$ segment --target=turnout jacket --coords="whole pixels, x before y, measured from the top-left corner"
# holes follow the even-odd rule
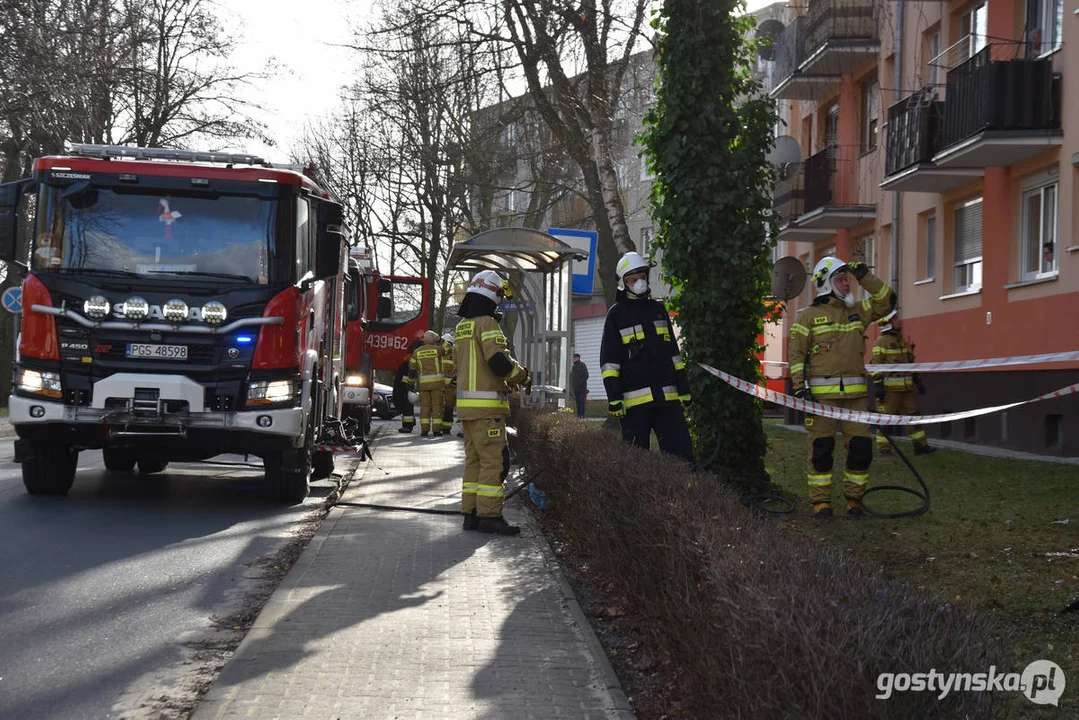
[[[815,400],[865,397],[867,390],[865,371],[865,331],[868,326],[891,312],[895,301],[894,294],[888,285],[868,271],[858,282],[871,296],[849,308],[840,299],[831,294],[819,296],[812,305],[801,310],[791,328],[788,358],[793,386],[796,390],[807,383]]]
[[[443,351],[437,344],[425,344],[413,353],[410,366],[417,376],[417,387],[421,390],[432,390],[443,387],[445,383]]]
[[[893,330],[881,334],[872,349],[872,360],[874,364],[905,364],[914,362],[912,350],[900,333]],[[872,377],[875,383],[883,379],[884,388],[886,392],[903,392],[912,390],[915,386],[912,372],[873,372]]]
[[[509,354],[505,337],[494,316],[482,315],[463,320],[456,325],[454,352],[457,375],[456,407],[458,416],[463,421],[510,416],[509,400],[510,386],[525,381],[528,372]]]
[[[691,397],[686,370],[667,311],[662,303],[650,298],[630,299],[624,291],[618,291],[616,303],[607,312],[601,343],[600,354],[601,375],[609,402],[622,401],[626,410],[649,403],[689,401]]]

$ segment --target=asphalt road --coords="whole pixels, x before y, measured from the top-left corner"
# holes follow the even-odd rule
[[[316,521],[332,483],[318,483],[305,504],[287,508],[261,499],[261,470],[247,467],[203,464],[172,465],[157,477],[105,472],[99,451],[83,452],[74,486],[67,497],[29,496],[23,488],[19,466],[11,462],[12,438],[0,440],[0,699],[0,717],[24,720],[161,716],[149,701],[192,681],[195,648],[221,635],[210,619],[230,616],[251,602],[252,590],[268,581],[257,561],[276,555],[303,525]],[[337,472],[352,468],[352,461],[338,461]],[[242,456],[217,458],[242,463]]]

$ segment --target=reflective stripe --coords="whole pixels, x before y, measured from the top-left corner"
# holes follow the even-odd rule
[[[602,365],[601,366],[602,378],[613,377],[620,377],[620,364],[616,363],[607,363]]]
[[[692,399],[690,394],[685,394],[687,395],[681,395],[679,399],[684,402],[691,402],[691,398]]]
[[[458,398],[456,405],[460,408],[494,408],[509,409],[509,400],[503,400],[463,399]]]
[[[880,300],[887,296],[890,293],[891,289],[887,284],[883,284],[880,290],[876,293],[871,296],[875,300]]]
[[[673,392],[664,392],[664,400],[669,401],[676,401],[680,400],[680,396],[677,391]]]
[[[645,388],[627,392],[623,394],[623,403],[626,408],[633,407],[639,405],[645,404],[653,400],[652,388]]]
[[[663,336],[668,342],[670,339],[670,332],[666,321],[662,320],[658,320],[654,322],[657,334]]]
[[[884,383],[885,387],[899,387],[905,389],[913,385],[910,378],[898,378],[890,376],[886,376],[884,379]]]
[[[504,497],[504,491],[501,485],[496,486],[477,484],[476,494],[479,496],[488,497]]]
[[[844,477],[845,481],[860,485],[864,485],[868,483],[869,473],[854,473],[850,471],[844,471]]]
[[[829,385],[837,385],[841,384],[845,386],[856,384],[861,384],[864,388],[865,384],[865,377],[815,377],[809,379],[809,385],[813,387]]]
[[[863,332],[863,327],[861,322],[852,322],[848,323],[836,323],[817,326],[814,327],[814,333],[818,335],[830,332]]]
[[[462,487],[462,494],[475,494],[480,484],[476,482],[463,482]]]
[[[890,349],[878,346],[873,347],[873,354],[875,355],[879,354],[888,355],[900,355],[906,353],[906,349],[901,348],[899,349]]]
[[[463,390],[465,391],[458,391],[457,396],[460,399],[508,399],[508,393],[502,393],[495,391]]]
[[[423,382],[427,380],[441,380],[445,377],[441,374],[435,374],[431,375],[419,375],[419,381]]]
[[[860,385],[831,385],[813,386],[811,389],[814,395],[823,394],[844,394],[865,393],[867,390],[867,386],[863,381]]]
[[[796,323],[792,325],[791,330],[792,333],[796,332],[804,336],[808,337],[810,333],[808,328],[806,326]]]
[[[481,334],[481,340],[494,339],[500,337],[504,337],[503,331],[499,330],[493,330],[491,331],[487,331]]]
[[[832,477],[830,473],[826,474],[817,474],[807,473],[807,481],[809,485],[814,485],[818,486],[823,485],[830,485],[832,481]]]
[[[682,369],[685,367],[685,363],[680,355],[676,356],[672,356],[672,361],[676,370]]]
[[[804,363],[797,363],[790,365],[789,369],[792,374],[794,373],[801,372],[804,368]]]
[[[917,431],[910,434],[910,438],[913,440],[926,440],[926,433],[922,430]]]

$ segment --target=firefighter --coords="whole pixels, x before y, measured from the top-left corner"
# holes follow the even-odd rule
[[[409,347],[408,352],[396,371],[393,384],[393,398],[395,406],[402,414],[402,424],[397,432],[410,434],[414,428],[416,423],[413,404],[409,397],[409,393],[415,381],[411,374],[410,363],[413,352],[424,343],[420,340],[415,340]]]
[[[877,392],[878,412],[890,414],[917,415],[919,410],[913,393],[925,394],[925,387],[917,373],[875,372],[872,376]],[[907,343],[902,334],[902,324],[896,310],[880,321],[882,333],[872,349],[873,363],[881,364],[914,363],[913,347]],[[938,449],[929,445],[925,432],[920,426],[911,425],[906,428],[917,455],[930,454]],[[891,455],[890,443],[883,433],[877,432],[876,437],[877,450],[882,455]]]
[[[818,261],[811,279],[818,295],[811,305],[801,310],[791,328],[789,350],[790,369],[795,396],[805,400],[843,408],[865,410],[867,390],[864,356],[866,328],[893,310],[897,299],[891,288],[870,272],[863,262],[848,263],[830,255]],[[809,434],[807,478],[815,519],[826,520],[832,517],[831,498],[833,455],[837,425],[846,439],[847,453],[844,476],[844,487],[848,514],[859,516],[866,514],[861,501],[868,483],[872,452],[869,425],[808,415],[805,421]],[[859,303],[853,294],[851,276],[870,294]]]
[[[504,494],[503,483],[510,467],[506,433],[506,420],[510,413],[509,394],[516,386],[530,387],[529,373],[508,352],[506,339],[494,316],[498,303],[509,294],[509,283],[494,271],[486,270],[476,274],[467,289],[458,313],[464,319],[456,325],[454,354],[458,372],[457,389],[457,413],[462,424],[465,444],[465,465],[462,490],[463,529],[503,535],[518,535],[521,528],[508,524],[502,515]]]
[[[608,399],[608,414],[621,420],[623,440],[644,449],[649,449],[651,432],[655,432],[662,451],[693,463],[693,451],[683,407],[691,402],[687,373],[667,311],[662,303],[651,298],[647,278],[650,265],[635,251],[622,256],[616,266],[618,280],[617,301],[607,312],[600,349],[601,374]]]
[[[427,436],[432,429],[435,435],[441,435],[445,379],[443,373],[443,354],[439,344],[441,338],[436,332],[429,330],[424,333],[424,344],[413,353],[410,366],[416,377],[416,386],[420,401],[419,423],[421,436]]]
[[[453,426],[454,412],[456,401],[456,374],[453,349],[454,339],[453,334],[446,332],[441,339],[441,345],[444,355],[443,367],[445,379],[444,408],[441,430],[442,434],[450,434]]]

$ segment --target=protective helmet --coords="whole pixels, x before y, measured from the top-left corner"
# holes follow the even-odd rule
[[[439,341],[440,337],[434,330],[429,330],[425,332],[423,338],[426,343],[435,343]]]
[[[881,332],[890,332],[893,328],[893,320],[898,319],[898,309],[893,310],[887,315],[878,321],[881,327]]]
[[[834,289],[832,281],[834,275],[840,272],[846,272],[847,268],[847,264],[838,258],[832,256],[828,256],[821,259],[816,265],[811,279],[816,289],[817,296],[833,293]]]
[[[491,270],[484,270],[475,275],[465,293],[476,293],[491,300],[497,304],[504,298],[512,297],[508,281],[496,272]]]
[[[441,339],[446,343],[453,344],[455,340],[453,333],[448,332],[443,335]]]
[[[624,290],[625,288],[623,280],[626,275],[632,272],[643,270],[647,271],[650,265],[641,255],[636,252],[626,252],[619,260],[616,266],[616,272],[618,279],[618,288]]]

